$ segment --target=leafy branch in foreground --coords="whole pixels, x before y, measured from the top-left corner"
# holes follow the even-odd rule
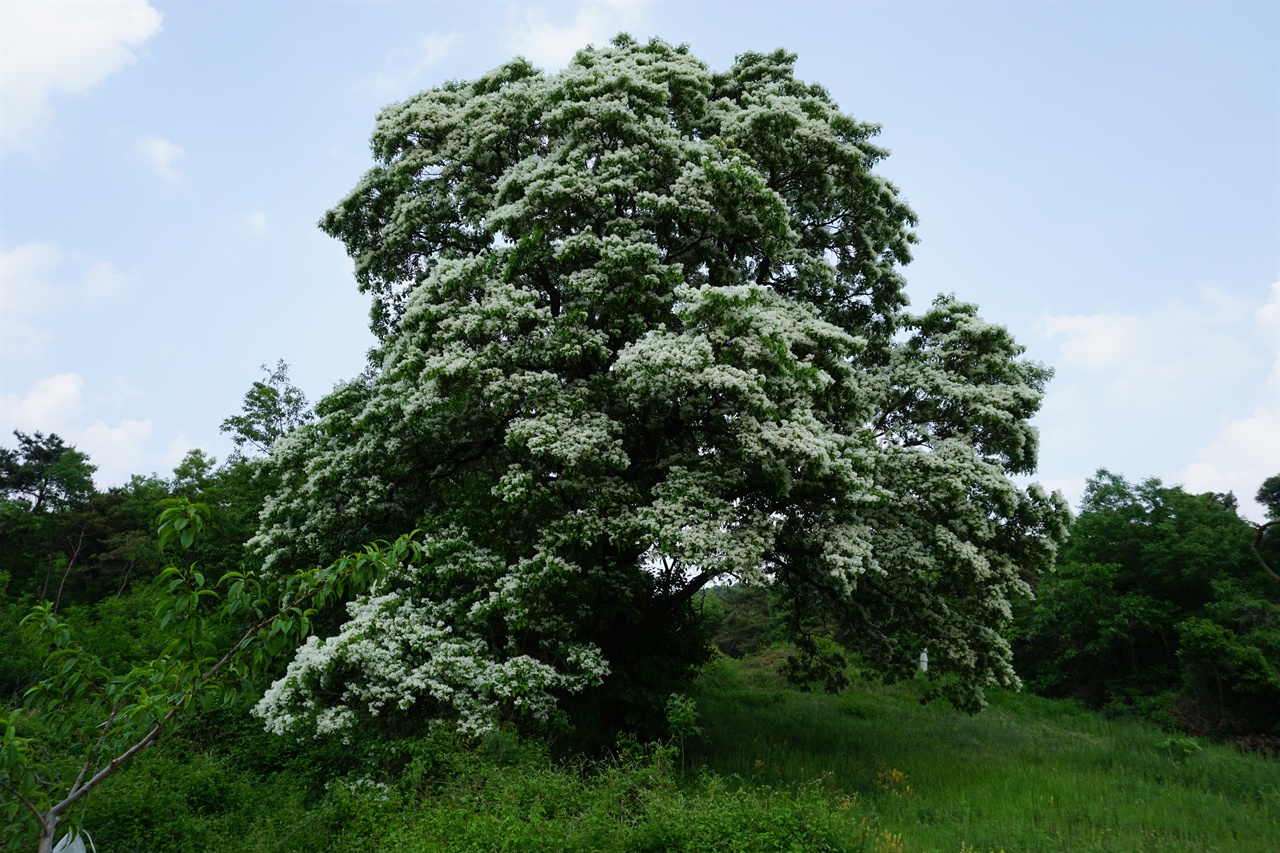
[[[209,516],[208,506],[180,498],[164,501],[157,532],[161,549],[177,546],[181,559],[163,570],[156,579],[164,594],[155,614],[157,624],[172,637],[161,655],[122,674],[113,673],[77,641],[70,626],[46,603],[37,604],[22,622],[29,641],[50,649],[44,666],[48,677],[25,694],[25,709],[0,718],[0,813],[7,840],[37,840],[40,853],[50,851],[60,823],[79,831],[70,809],[133,757],[176,729],[195,711],[235,697],[249,680],[261,675],[276,656],[293,650],[312,630],[312,617],[335,596],[366,589],[393,564],[417,558],[419,547],[410,533],[392,543],[378,542],[323,567],[299,571],[288,578],[274,603],[252,575],[231,571],[212,584],[191,559],[191,548]],[[60,758],[35,736],[24,736],[24,716],[40,722],[39,728],[63,744],[75,744],[72,761]]]

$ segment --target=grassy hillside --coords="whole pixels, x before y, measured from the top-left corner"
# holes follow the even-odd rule
[[[273,851],[619,851],[760,851],[870,853],[1089,851],[1272,851],[1280,849],[1280,762],[1167,736],[1155,728],[1106,718],[1073,704],[998,692],[987,712],[967,717],[944,705],[920,705],[911,684],[890,688],[862,682],[839,696],[803,693],[784,687],[776,673],[777,651],[741,661],[721,658],[709,665],[695,692],[703,736],[689,741],[683,758],[675,746],[627,744],[610,760],[553,762],[542,745],[495,733],[473,748],[441,734],[409,736],[393,743],[371,735],[344,745],[323,741],[296,743],[264,733],[256,722],[229,711],[216,713],[140,759],[86,801],[84,820],[102,850]]]
[[[703,676],[698,697],[707,736],[693,757],[713,772],[755,784],[782,787],[819,783],[837,797],[848,797],[877,823],[900,835],[903,849],[911,851],[1003,850],[1010,851],[1280,851],[1280,762],[1167,735],[1149,726],[1109,719],[1069,703],[994,691],[990,709],[969,717],[941,705],[920,706],[911,685],[892,688],[861,683],[842,695],[805,694],[783,688],[775,672],[777,652],[742,662],[720,659]]]

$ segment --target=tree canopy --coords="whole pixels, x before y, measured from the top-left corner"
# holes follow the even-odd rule
[[[94,491],[92,475],[97,468],[89,463],[87,455],[68,445],[56,434],[45,435],[38,431],[31,435],[14,431],[18,446],[16,450],[0,447],[0,494],[3,498],[25,502],[33,514],[83,505]]]
[[[1030,424],[1050,372],[969,304],[942,296],[921,314],[909,314],[900,267],[909,260],[915,215],[873,167],[887,154],[871,142],[879,128],[844,115],[822,87],[796,80],[789,53],[743,54],[727,72],[713,72],[682,48],[621,37],[608,47],[582,50],[563,72],[549,76],[519,58],[473,81],[451,82],[384,109],[372,138],[376,164],[321,223],[349,250],[380,341],[365,372],[319,402],[315,419],[279,440],[272,458],[281,486],[267,502],[254,544],[270,569],[283,573],[367,542],[421,529],[422,557],[348,604],[350,621],[305,647],[257,708],[274,729],[305,725],[338,732],[363,713],[416,713],[482,729],[503,712],[545,719],[558,699],[602,682],[622,704],[638,708],[704,658],[706,644],[690,599],[709,582],[773,583],[798,614],[795,630],[829,632],[889,677],[909,675],[925,646],[937,686],[961,707],[979,708],[985,685],[1017,683],[1005,637],[1012,599],[1028,594],[1027,580],[1049,566],[1069,515],[1062,497],[1011,480],[1036,468],[1037,434]]]
[[[289,381],[287,364],[282,358],[272,370],[264,364],[260,367],[266,374],[265,381],[256,381],[245,395],[242,413],[224,419],[219,429],[230,434],[238,455],[247,447],[260,453],[268,453],[277,440],[312,417],[305,395]]]
[[[1045,578],[1022,624],[1024,635],[1018,647],[1020,667],[1037,690],[1149,716],[1166,725],[1176,724],[1195,733],[1279,735],[1280,726],[1280,610],[1275,603],[1276,581],[1260,568],[1249,546],[1257,528],[1238,516],[1235,498],[1229,494],[1191,494],[1152,478],[1137,485],[1102,469],[1087,485],[1081,508],[1054,574]]]

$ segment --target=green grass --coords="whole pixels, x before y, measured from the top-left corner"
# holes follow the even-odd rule
[[[394,778],[381,782],[362,776],[334,779],[317,791],[286,771],[259,778],[219,756],[170,748],[152,751],[101,793],[84,817],[102,850],[286,853],[307,850],[348,853],[376,850],[458,853],[558,851],[562,853],[755,853],[899,853],[899,842],[848,800],[834,797],[817,785],[782,791],[757,786],[745,790],[715,776],[682,777],[677,768],[678,757],[671,747],[633,745],[620,756],[599,762],[554,763],[539,744],[502,737],[508,747],[501,757],[485,744],[474,750],[426,740],[413,741],[416,757]]]
[[[1168,736],[1153,727],[1106,718],[1069,703],[995,691],[990,709],[970,717],[941,704],[921,705],[914,683],[891,688],[860,681],[838,697],[786,689],[775,672],[782,653],[774,651],[746,661],[718,660],[708,667],[694,691],[705,736],[691,747],[687,774],[674,747],[632,745],[611,760],[555,762],[542,745],[501,733],[472,748],[442,734],[383,741],[370,734],[345,747],[323,741],[295,743],[263,733],[255,721],[229,710],[203,716],[199,725],[143,756],[83,803],[85,822],[103,850],[271,851],[501,851],[655,851],[758,851],[879,853],[1089,851],[1280,851],[1280,762],[1242,755],[1223,747],[1161,748]]]
[[[942,704],[920,705],[913,684],[890,688],[860,682],[839,697],[786,690],[774,672],[777,653],[739,663],[724,658],[712,664],[700,681],[698,699],[707,736],[693,757],[710,771],[744,784],[783,787],[821,783],[825,788],[853,798],[884,826],[901,835],[906,851],[1004,850],[1009,851],[1268,851],[1280,850],[1280,763],[1211,745],[1189,755],[1156,746],[1167,735],[1149,726],[1106,718],[1068,703],[1000,691],[991,694],[992,706],[979,715],[965,716]]]
[[[494,851],[560,851],[564,853],[592,853],[596,851],[674,853],[773,851],[801,853],[889,853],[872,821],[814,787],[784,792],[763,788],[739,789],[714,776],[680,782],[672,768],[672,754],[661,752],[642,759],[631,758],[585,767],[581,774],[537,760],[517,766],[488,767],[431,796],[414,809],[397,811],[394,821],[398,824],[380,846],[391,849],[453,853],[490,853]]]

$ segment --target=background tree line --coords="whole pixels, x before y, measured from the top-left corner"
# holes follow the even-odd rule
[[[222,423],[237,448],[224,464],[197,448],[188,452],[168,477],[134,474],[126,484],[99,490],[93,485],[94,466],[88,456],[54,434],[15,432],[16,446],[0,448],[0,634],[0,642],[13,652],[0,659],[0,696],[18,697],[39,671],[20,640],[19,623],[34,602],[49,602],[55,612],[76,609],[120,612],[136,587],[142,597],[164,561],[156,542],[156,520],[161,500],[179,496],[212,508],[204,533],[193,545],[193,557],[211,577],[242,568],[246,544],[256,530],[263,502],[277,484],[264,455],[278,438],[311,416],[304,395],[288,381],[287,367],[282,360],[245,394],[243,411]],[[137,609],[145,610],[143,601],[133,602]]]
[[[1089,483],[1071,533],[1054,572],[1040,579],[1034,601],[1021,605],[1015,649],[1018,668],[1033,690],[1049,696],[1069,697],[1118,713],[1134,714],[1194,733],[1240,738],[1276,751],[1280,743],[1280,582],[1273,569],[1280,561],[1280,539],[1273,525],[1256,526],[1239,516],[1232,494],[1193,494],[1153,479],[1136,484],[1103,469]],[[1280,519],[1279,476],[1272,476],[1257,492],[1272,521]]]

